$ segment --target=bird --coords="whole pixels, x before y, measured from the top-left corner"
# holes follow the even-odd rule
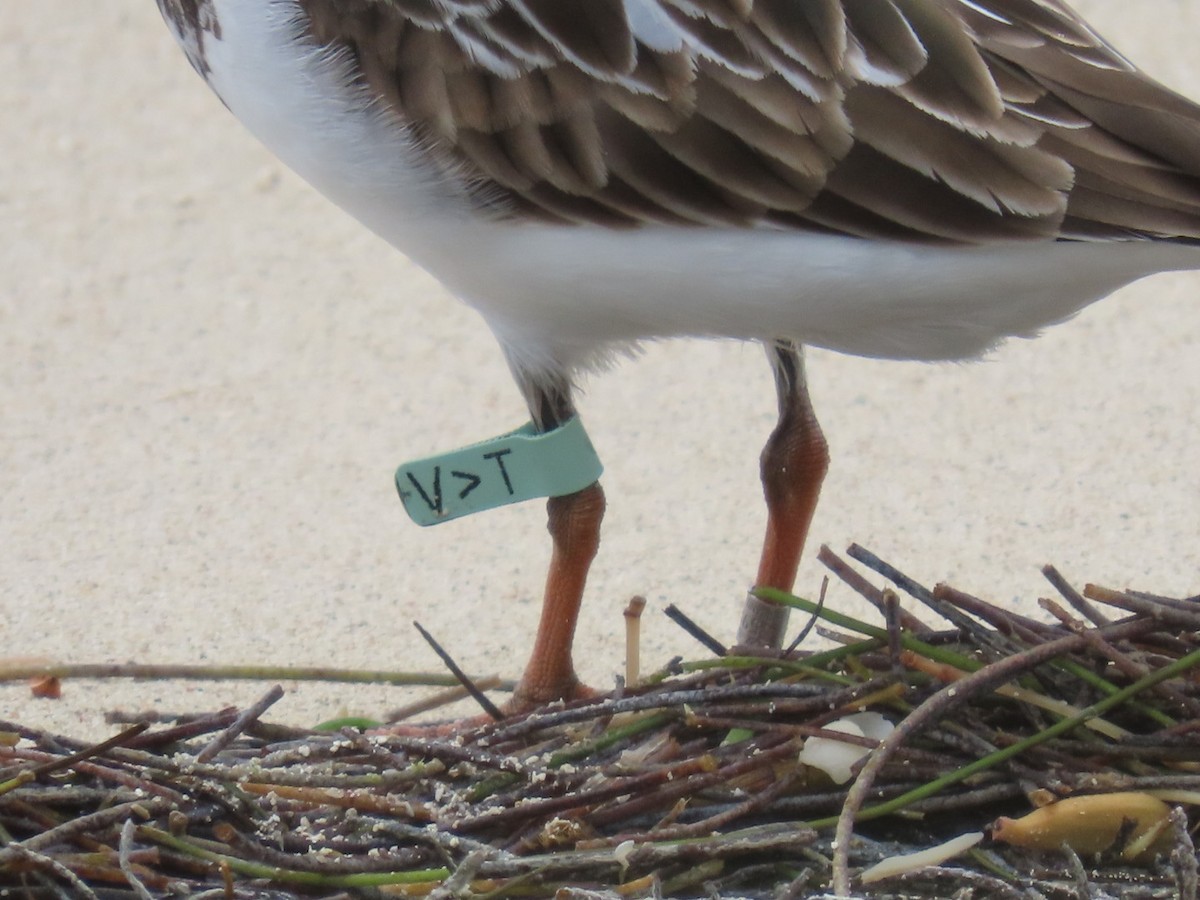
[[[791,591],[830,456],[807,389],[804,348],[817,347],[865,357],[927,361],[976,359],[1010,337],[1031,337],[1130,282],[1159,271],[1200,269],[1200,107],[1145,75],[1061,0],[157,0],[162,15],[196,71],[247,129],[299,175],[476,309],[494,332],[539,436],[575,421],[578,378],[644,342],[680,337],[737,339],[762,344],[774,375],[779,417],[759,457],[767,525],[754,584]],[[598,549],[606,499],[598,480],[546,501],[553,549],[536,639],[511,703],[519,709],[587,694],[574,669],[572,644],[589,568]],[[751,597],[739,625],[738,643],[767,651],[780,647],[787,611]]]

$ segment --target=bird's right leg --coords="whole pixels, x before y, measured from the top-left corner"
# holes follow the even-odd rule
[[[828,447],[815,415],[807,388],[802,349],[790,341],[777,341],[766,348],[774,370],[779,410],[778,421],[760,456],[761,474],[768,518],[756,585],[791,591],[829,460]],[[746,601],[737,639],[738,645],[747,648],[775,650],[782,646],[789,609],[778,604],[751,596]]]

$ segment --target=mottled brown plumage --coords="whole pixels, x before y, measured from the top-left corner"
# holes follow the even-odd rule
[[[353,52],[363,79],[427,142],[442,167],[470,178],[479,202],[499,215],[630,227],[645,223],[763,225],[874,237],[982,243],[1005,239],[1053,238],[1200,237],[1200,116],[1195,105],[1146,78],[1062,4],[1049,0],[657,0],[662,36],[679,45],[654,48],[636,38],[622,0],[448,0],[300,0],[318,41]]]

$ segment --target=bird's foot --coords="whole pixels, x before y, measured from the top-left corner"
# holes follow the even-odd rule
[[[561,701],[565,702],[588,699],[596,696],[599,691],[581,683],[573,675],[567,683],[550,685],[540,684],[527,684],[526,679],[522,679],[515,688],[512,697],[503,706],[504,714],[515,716],[531,713],[549,704]]]

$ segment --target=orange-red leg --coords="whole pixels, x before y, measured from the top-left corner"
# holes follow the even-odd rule
[[[599,547],[601,524],[605,509],[605,497],[599,482],[573,494],[548,500],[548,527],[553,543],[553,551],[547,578],[540,621],[531,656],[510,704],[513,709],[526,709],[554,700],[573,697],[588,692],[577,679],[572,660],[572,645],[588,571]]]
[[[828,447],[815,415],[808,392],[801,351],[789,342],[780,342],[769,347],[774,367],[779,404],[779,419],[761,454],[761,476],[768,514],[768,520],[756,584],[790,591],[793,587],[801,555],[829,461]],[[779,649],[782,645],[788,617],[788,608],[751,596],[747,600],[738,634],[738,645],[748,648]]]
[[[572,662],[572,645],[588,571],[598,549],[605,502],[603,490],[598,482],[574,494],[548,499],[548,528],[554,542],[539,625],[533,649],[524,673],[505,708],[509,712],[523,712],[559,699],[570,699],[592,693],[578,678]],[[423,736],[453,734],[490,723],[490,716],[483,715],[448,723],[388,726],[384,733]]]

